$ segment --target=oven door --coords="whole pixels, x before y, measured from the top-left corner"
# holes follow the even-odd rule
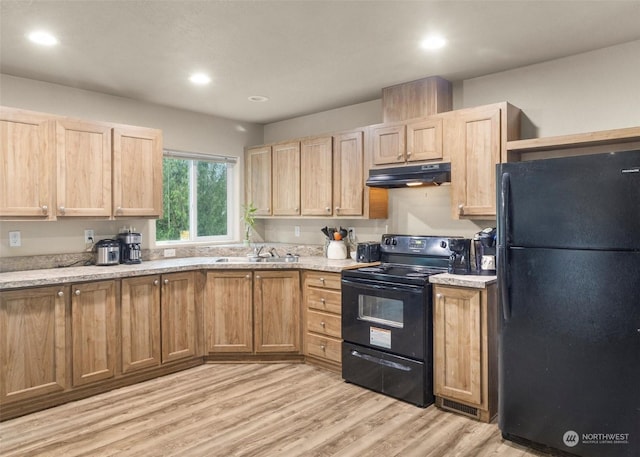
[[[430,285],[417,286],[342,277],[342,336],[345,341],[420,360],[430,359],[431,350],[427,351],[426,346],[432,335],[430,296]]]

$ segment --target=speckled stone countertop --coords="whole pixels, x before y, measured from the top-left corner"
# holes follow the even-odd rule
[[[430,283],[435,284],[447,285],[482,289],[491,284],[495,283],[497,280],[497,276],[464,275],[458,275],[446,273],[435,275],[429,277]]]
[[[372,264],[363,264],[350,259],[340,260],[331,260],[324,257],[300,257],[298,262],[251,262],[247,259],[233,258],[226,262],[220,262],[221,257],[190,257],[148,261],[137,265],[87,266],[19,271],[0,273],[0,290],[32,287],[111,279],[194,270],[233,269],[247,269],[251,270],[268,269],[287,269],[310,270],[333,272],[340,272],[345,269],[355,268]]]

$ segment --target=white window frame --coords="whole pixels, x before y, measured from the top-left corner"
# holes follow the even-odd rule
[[[161,241],[156,239],[155,222],[153,226],[153,237],[156,246],[178,246],[201,244],[227,243],[238,240],[239,234],[239,184],[238,157],[211,154],[197,153],[165,149],[163,153],[163,158],[189,160],[189,240],[173,240]],[[196,237],[197,223],[197,161],[207,161],[227,164],[227,235]]]

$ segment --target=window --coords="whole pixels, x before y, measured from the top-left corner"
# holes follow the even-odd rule
[[[236,200],[234,181],[236,158],[165,150],[163,162],[163,218],[156,221],[156,242],[168,242],[220,241],[232,240],[235,228]]]

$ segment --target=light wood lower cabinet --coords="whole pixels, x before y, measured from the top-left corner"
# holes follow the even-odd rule
[[[341,367],[341,281],[340,273],[312,272],[303,272],[303,279],[304,339],[304,353],[308,361],[319,364],[328,368],[339,371]]]
[[[496,285],[490,285],[485,289],[476,289],[450,286],[434,285],[434,380],[436,403],[439,407],[464,414],[488,422],[497,414],[497,346]]]
[[[295,354],[300,353],[300,283],[298,271],[282,270],[255,271],[240,270],[236,271],[207,272],[205,303],[206,352],[211,353],[242,353],[249,354],[282,353]]]
[[[197,352],[196,300],[195,293],[195,272],[189,272],[173,273],[162,275],[161,308],[162,363],[165,363],[196,356]]]
[[[72,383],[74,387],[80,386],[114,377],[116,368],[116,280],[104,281],[79,284],[71,286],[71,321],[73,374]]]
[[[65,350],[66,346],[65,321],[66,296],[68,297],[68,287],[59,287],[55,286],[30,289],[0,292],[0,404],[36,398],[65,390],[69,384],[67,377]]]
[[[159,366],[161,362],[160,325],[160,275],[131,278],[122,279],[121,294],[121,333],[122,373],[126,374],[147,368]]]

